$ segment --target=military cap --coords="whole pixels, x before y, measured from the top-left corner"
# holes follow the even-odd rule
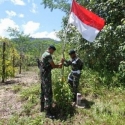
[[[55,46],[51,45],[50,44],[49,49],[53,49],[55,51],[56,50]]]
[[[69,55],[77,53],[74,51],[76,50],[70,50],[69,53]]]

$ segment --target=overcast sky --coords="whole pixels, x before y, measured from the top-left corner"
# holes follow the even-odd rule
[[[51,12],[49,9],[44,9],[44,6],[40,4],[42,0],[0,0],[0,36],[5,37],[7,37],[8,36],[6,30],[10,27],[19,29],[20,31],[24,31],[25,34],[29,34],[33,37],[38,38],[51,38],[57,40],[59,40],[58,39],[55,34],[55,31],[59,31],[61,28],[62,17],[64,16],[64,13],[59,10],[55,10]]]

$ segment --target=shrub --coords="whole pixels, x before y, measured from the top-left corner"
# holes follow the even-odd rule
[[[124,83],[125,79],[125,61],[121,61],[118,69],[119,71],[119,76],[118,74],[120,82]]]
[[[54,97],[59,107],[64,110],[68,110],[70,103],[71,105],[72,99],[72,93],[70,89],[68,84],[65,82],[61,82],[59,81],[55,83],[54,92]]]

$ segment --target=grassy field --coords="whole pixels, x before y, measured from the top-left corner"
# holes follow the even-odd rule
[[[98,79],[98,73],[93,72],[90,70],[83,70],[79,89],[82,94],[82,101],[84,104],[84,108],[80,108],[74,107],[67,111],[68,116],[67,114],[66,116],[61,115],[57,119],[53,120],[52,120],[45,118],[45,113],[41,113],[39,112],[40,106],[39,102],[40,90],[40,83],[38,75],[38,71],[37,68],[31,68],[30,71],[24,72],[20,76],[16,77],[16,79],[11,80],[12,84],[1,85],[0,90],[0,106],[1,104],[0,113],[0,125],[125,125],[125,89],[122,87],[111,87],[109,88],[105,86],[101,85]],[[55,79],[55,75],[53,75],[53,79]],[[73,110],[72,114],[69,114],[72,112],[69,110]]]

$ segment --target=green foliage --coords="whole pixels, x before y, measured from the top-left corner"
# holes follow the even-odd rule
[[[45,113],[40,113],[39,108],[40,107],[39,100],[39,93],[40,85],[32,84],[31,85],[27,84],[25,86],[21,87],[20,88],[19,92],[15,94],[21,94],[21,98],[24,98],[25,101],[22,101],[22,106],[21,113],[17,114],[16,112],[13,113],[11,117],[1,118],[0,119],[0,125],[5,125],[3,124],[10,125],[46,125],[53,124],[57,125],[61,124],[72,125],[79,125],[77,124],[84,125],[101,125],[102,123],[106,125],[115,125],[119,124],[120,125],[124,125],[125,121],[124,116],[125,118],[125,107],[124,103],[125,101],[124,94],[125,96],[125,91],[124,87],[111,87],[108,89],[104,86],[102,81],[99,79],[100,75],[98,72],[92,70],[92,69],[85,68],[82,72],[82,74],[80,82],[80,86],[79,88],[81,93],[84,100],[87,100],[87,103],[83,102],[85,103],[85,108],[83,109],[79,108],[75,108],[75,112],[73,116],[67,117],[68,118],[62,121],[63,117],[68,116],[68,113],[73,110],[69,108],[70,106],[71,105],[66,102],[65,98],[70,97],[70,93],[68,96],[66,94],[68,93],[69,89],[66,82],[64,83],[61,82],[60,78],[60,71],[55,70],[54,72],[53,70],[53,81],[54,99],[57,93],[62,94],[57,96],[57,102],[60,106],[59,110],[62,108],[61,113],[61,117],[62,118],[53,120],[47,119],[45,117]],[[67,76],[68,72],[69,72],[68,69],[64,69],[67,70],[67,71],[64,76]],[[61,106],[61,104],[66,106],[67,103],[68,109],[67,107],[63,107]],[[36,70],[35,66],[33,71]],[[66,77],[63,79],[66,81]],[[12,88],[16,86],[14,84]],[[62,96],[63,95],[64,95],[63,99]],[[62,99],[60,100],[60,96]],[[58,101],[62,101],[60,102],[62,103],[58,102]],[[62,88],[62,93],[61,91]]]
[[[77,0],[78,4],[79,3],[90,10],[106,20],[106,24],[104,28],[99,34],[96,39],[94,43],[90,43],[83,39],[75,27],[71,25],[68,30],[67,35],[67,44],[68,44],[73,47],[71,48],[76,48],[81,58],[83,58],[84,63],[87,67],[91,68],[96,71],[97,71],[102,74],[103,78],[101,78],[104,82],[110,80],[108,81],[110,82],[105,84],[110,84],[111,77],[114,75],[114,70],[116,73],[116,75],[119,71],[118,70],[120,62],[125,60],[125,34],[124,36],[125,28],[125,11],[124,0],[97,0]],[[60,37],[63,42],[64,40],[64,35],[65,29],[67,25],[69,8],[65,7],[69,5],[69,1],[65,0],[63,0],[63,5],[61,4],[62,0],[54,0],[56,1],[51,0],[51,2],[48,0],[44,0],[43,4],[47,7],[55,9],[55,4],[57,8],[62,10],[62,11],[66,9],[66,15],[63,19],[63,28],[61,32],[60,30],[59,37]],[[62,8],[59,7],[62,5]],[[109,78],[107,77],[109,74]]]
[[[83,69],[79,89],[83,96],[83,98],[87,100],[88,109],[76,109],[75,116],[69,118],[65,121],[56,120],[52,121],[46,120],[43,114],[39,114],[39,109],[38,111],[34,111],[35,106],[39,104],[39,100],[40,86],[35,84],[30,86],[27,85],[27,89],[22,87],[14,86],[13,90],[16,92],[21,90],[20,94],[23,106],[22,114],[17,114],[12,116],[12,118],[0,119],[0,124],[15,125],[19,124],[26,125],[37,125],[59,124],[63,124],[76,125],[80,124],[91,125],[98,125],[102,124],[111,125],[124,125],[125,121],[125,106],[124,104],[125,100],[124,96],[125,94],[125,90],[123,86],[121,86],[125,80],[125,40],[124,42],[125,36],[124,37],[125,27],[125,8],[123,0],[83,0],[78,0],[78,2],[102,17],[106,19],[106,25],[102,31],[98,36],[94,43],[90,43],[84,40],[80,35],[74,26],[69,26],[66,52],[71,48],[76,48],[80,57],[84,60],[85,68]],[[69,70],[66,68],[63,80],[65,81],[63,83],[62,81],[60,72],[53,71],[53,82],[54,98],[62,112],[67,115],[69,113],[72,95],[69,87],[66,81]],[[32,43],[26,40],[22,45],[23,50],[24,54],[25,65],[33,65],[36,57],[40,57],[41,54],[47,47],[51,42],[46,41],[45,43],[41,43],[41,41],[32,41]],[[57,8],[62,10],[68,14],[69,10],[69,1],[65,0],[44,0],[43,3],[47,7],[53,9]],[[60,56],[62,52],[62,44],[57,44],[57,51],[55,54],[54,58],[57,62],[60,61]],[[9,56],[10,56],[13,50],[8,49],[6,54],[8,59],[6,61],[9,74],[12,69],[8,69],[11,65]],[[64,40],[63,32],[67,23],[68,15],[63,19],[63,30],[59,32],[60,39]],[[2,54],[1,45],[2,45],[0,40],[0,54]],[[15,42],[17,48],[20,46]],[[64,57],[68,58],[68,54]],[[0,60],[0,64],[2,64],[1,59]],[[0,72],[2,71],[0,67]]]
[[[70,2],[69,4],[68,0],[43,0],[42,3],[43,5],[44,3],[45,9],[47,7],[51,9],[51,11],[54,9],[60,9],[65,12],[68,13],[70,13],[68,11],[70,8]],[[66,2],[67,2],[67,3],[66,4]]]
[[[20,96],[22,101],[28,100],[29,101],[33,103],[35,103],[33,102],[37,103],[36,100],[38,97],[39,99],[40,91],[39,85],[34,85],[36,86],[31,86],[27,88],[22,91],[21,92]]]
[[[29,69],[26,67],[30,66],[34,66],[37,65],[36,60],[36,59],[41,57],[42,53],[46,50],[49,45],[54,44],[52,45],[56,44],[56,41],[49,39],[41,39],[43,38],[39,39],[31,38],[30,35],[26,35],[22,32],[21,32],[16,29],[9,28],[8,31],[11,34],[9,35],[15,38],[11,39],[13,44],[14,44],[16,48],[19,52],[20,54],[20,58],[22,58],[18,61],[17,65],[18,67],[21,63],[22,68],[27,69],[25,70]]]
[[[105,2],[103,1],[97,1],[93,0],[85,4],[87,8],[88,8],[105,19],[106,20],[106,24],[104,28],[100,33],[94,43],[89,43],[81,38],[79,41],[80,41],[80,49],[82,54],[85,54],[81,57],[85,58],[85,64],[94,69],[98,71],[99,71],[102,69],[110,71],[117,71],[120,61],[122,61],[125,59],[124,53],[125,55],[124,46],[124,42],[125,36],[123,35],[125,30],[125,24],[123,23],[124,17],[125,19],[124,5],[123,1],[111,1],[109,0]],[[84,1],[83,4],[84,6]]]
[[[59,74],[61,73],[58,71],[54,71],[53,74],[54,74],[53,77],[53,84],[54,98],[57,104],[57,105],[62,112],[64,113],[68,112],[68,111],[71,107],[72,98],[73,96],[70,88],[68,84],[65,80],[66,80],[65,76],[62,81],[62,79]],[[58,77],[58,81],[57,79]]]
[[[22,69],[29,70],[28,66],[36,66],[37,64],[36,60],[37,58],[41,58],[42,53],[46,50],[49,45],[54,44],[52,45],[57,44],[58,46],[58,42],[50,39],[38,39],[30,38],[29,35],[25,35],[24,33],[19,31],[16,29],[9,28],[8,31],[9,32],[11,37],[14,37],[10,40],[5,38],[0,38],[0,56],[3,57],[4,54],[4,64],[2,58],[0,60],[0,64],[3,64],[1,65],[0,66],[0,77],[2,77],[3,81],[9,77],[14,77],[14,76],[16,72],[15,67],[19,67],[19,73],[21,73]],[[3,55],[3,52],[3,43],[5,43],[5,51]]]
[[[54,89],[54,96],[57,103],[62,110],[64,110],[62,109],[68,110],[67,107],[68,109],[68,105],[70,105],[72,101],[72,94],[69,86],[68,83],[59,81],[60,82],[57,82],[53,85],[55,86]]]
[[[80,88],[83,89],[84,92],[84,88],[81,87],[87,87],[87,89],[85,89],[85,93],[83,94],[87,94],[86,91],[91,93],[90,89],[91,91],[92,89],[95,90],[101,87],[102,88],[104,87],[108,89],[115,87],[122,87],[124,84],[123,80],[121,83],[120,78],[120,73],[114,72],[112,73],[106,70],[102,71],[103,72],[98,72],[91,69],[85,68],[82,72],[82,77],[83,79],[81,80],[81,84]],[[101,93],[100,90],[99,93]],[[92,86],[87,86],[90,85]]]
[[[35,105],[31,102],[29,102],[23,105],[23,109],[22,114],[28,115],[28,117],[31,113],[31,110],[34,106]]]
[[[35,115],[34,118],[30,116],[20,117],[16,114],[17,115],[15,115],[12,117],[7,125],[18,125],[16,124],[21,125],[28,125],[26,124],[31,125],[43,125],[43,124],[45,120],[44,120],[42,115]]]
[[[12,87],[12,91],[15,93],[19,92],[22,88],[22,86],[20,85],[15,85]]]
[[[120,82],[124,83],[125,80],[125,61],[121,61],[119,67],[119,74],[118,75]],[[125,85],[125,84],[124,84],[124,85]]]
[[[24,102],[25,100],[25,104],[23,106],[23,111],[22,109],[21,115],[25,115],[24,114],[29,116],[30,115],[31,115],[33,110],[31,109],[35,109],[34,108],[38,103],[39,105],[40,97],[40,88],[39,87],[41,86],[37,85],[33,85],[29,87],[25,89],[24,88],[21,92],[20,90],[20,95],[21,101],[23,101]]]
[[[15,68],[15,63],[19,56],[17,51],[14,46],[9,39],[4,38],[0,38],[0,56],[1,56],[0,60],[0,64],[3,64],[1,65],[0,66],[0,77],[5,78],[3,79],[7,79],[9,77],[13,77],[15,74],[16,69]],[[5,49],[4,51],[3,53],[3,49]]]

